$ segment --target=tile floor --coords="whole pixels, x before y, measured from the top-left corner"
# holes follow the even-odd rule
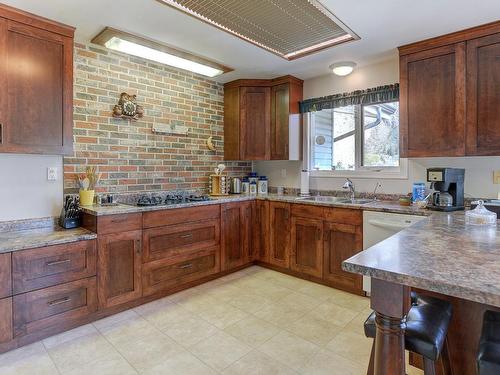
[[[150,374],[201,375],[221,374],[228,375],[306,374],[351,375],[365,374],[371,347],[371,340],[364,338],[362,324],[370,312],[368,299],[255,266],[202,285],[49,338],[25,347],[0,355],[0,374],[5,375],[75,375],[79,374],[106,375]],[[421,373],[412,369],[411,374]]]

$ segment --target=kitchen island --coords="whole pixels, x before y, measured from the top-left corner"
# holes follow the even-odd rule
[[[343,262],[343,270],[372,277],[372,287],[371,306],[380,318],[380,324],[377,324],[377,336],[375,354],[375,375],[405,374],[404,345],[401,323],[410,307],[409,293],[411,289],[445,299],[452,303],[454,311],[448,334],[452,366],[455,374],[475,374],[475,360],[484,311],[488,309],[500,310],[500,227],[480,227],[465,225],[464,212],[446,213],[435,213],[427,218]]]

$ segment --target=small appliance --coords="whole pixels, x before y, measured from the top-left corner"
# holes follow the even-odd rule
[[[464,182],[465,170],[457,168],[429,168],[427,171],[427,181],[431,183],[431,189],[435,190],[432,196],[431,204],[428,207],[433,210],[444,211],[464,210]]]
[[[231,194],[241,194],[241,191],[242,183],[241,179],[237,177],[233,177],[231,180],[230,191]]]

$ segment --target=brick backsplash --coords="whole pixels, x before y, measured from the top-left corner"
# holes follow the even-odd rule
[[[98,190],[102,192],[128,192],[185,189],[194,190],[206,190],[209,176],[218,163],[223,162],[223,85],[195,74],[161,65],[142,59],[110,51],[98,46],[75,43],[74,74],[74,154],[64,158],[64,193],[74,193],[78,191],[75,176],[89,165],[95,165],[102,174],[102,179]],[[137,95],[137,102],[144,107],[144,118],[134,121],[113,118],[111,114],[121,92]],[[153,123],[183,125],[191,128],[189,135],[159,135],[152,132]],[[225,162],[230,174],[240,175],[247,174],[251,169],[251,162]],[[217,151],[210,151],[206,146],[206,139],[212,135]]]

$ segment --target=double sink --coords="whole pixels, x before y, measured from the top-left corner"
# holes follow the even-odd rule
[[[312,202],[316,202],[336,204],[354,204],[361,205],[373,202],[375,199],[351,199],[339,197],[329,196],[316,196],[312,197],[304,197],[306,198],[301,197],[297,198],[297,201]]]

